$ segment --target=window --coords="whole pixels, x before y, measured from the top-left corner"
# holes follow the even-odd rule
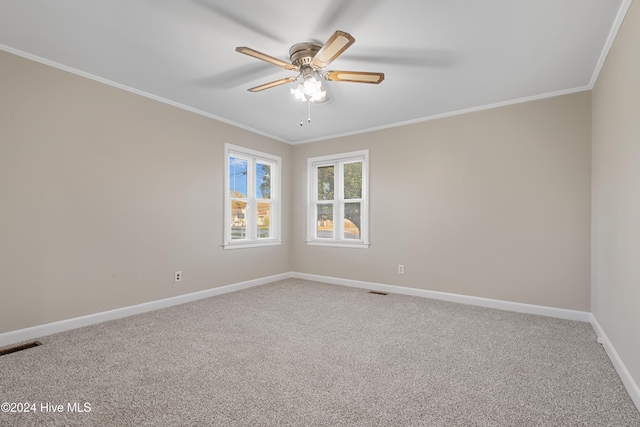
[[[280,169],[281,159],[276,156],[225,143],[225,234],[223,246],[227,249],[240,248],[281,244],[280,235]]]
[[[309,186],[308,195],[308,236],[307,243],[313,245],[339,246],[364,248],[368,247],[368,150],[312,158],[308,159]]]

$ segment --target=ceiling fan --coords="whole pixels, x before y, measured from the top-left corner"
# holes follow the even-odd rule
[[[326,98],[326,92],[322,90],[321,81],[315,77],[321,77],[329,81],[337,81],[376,84],[381,83],[384,79],[384,73],[370,72],[325,70],[325,68],[355,42],[355,38],[348,33],[336,30],[326,43],[322,46],[309,42],[296,44],[291,47],[289,53],[291,62],[287,62],[247,47],[236,47],[236,51],[298,73],[297,75],[284,78],[247,89],[251,92],[257,92],[295,81],[299,79],[303,82],[295,89],[291,89],[292,94],[302,101],[323,102]]]

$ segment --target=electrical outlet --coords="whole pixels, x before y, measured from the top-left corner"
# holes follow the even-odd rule
[[[176,271],[174,274],[174,281],[175,283],[183,281],[182,280],[182,272],[180,271]]]
[[[402,264],[398,265],[398,274],[402,275],[406,273],[405,272],[404,265],[400,265]]]

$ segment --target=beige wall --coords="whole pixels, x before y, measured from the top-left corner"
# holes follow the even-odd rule
[[[590,209],[591,101],[589,91],[321,142],[296,146],[294,151],[293,222],[293,266],[298,272],[365,281],[577,310],[590,311]],[[316,247],[305,245],[306,157],[350,151],[365,148],[370,150],[371,199],[370,206],[370,249],[357,249]],[[397,264],[405,264],[405,276],[397,274]]]
[[[640,53],[640,4],[632,2],[593,91],[593,111],[592,244],[592,312],[601,326],[636,383],[640,385]]]
[[[293,271],[578,310],[590,310],[590,92],[585,92],[310,144],[291,146],[130,93],[0,52],[3,75],[0,87],[0,189],[2,196],[0,231],[0,267],[3,272],[0,306],[0,333],[31,326],[285,272]],[[354,150],[371,149],[371,247],[367,250],[314,247],[305,245],[306,157]],[[283,247],[222,251],[222,157],[224,141],[282,155],[285,178],[292,178],[284,186]],[[174,270],[183,270],[185,280],[178,286],[171,281]],[[396,275],[397,264],[405,264],[406,275]]]
[[[290,271],[288,178],[284,185],[284,245],[279,247],[226,251],[222,250],[223,144],[227,142],[281,155],[285,179],[290,176],[292,147],[238,128],[0,51],[0,256],[0,333]],[[182,269],[184,281],[174,285],[173,272]]]

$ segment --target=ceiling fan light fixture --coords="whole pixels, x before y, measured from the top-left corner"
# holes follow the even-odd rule
[[[314,102],[320,102],[326,97],[326,91],[323,89],[321,80],[319,77],[318,73],[309,66],[303,66],[300,75],[302,78],[302,82],[294,89],[290,89],[291,94],[293,94],[295,98],[303,102],[307,101]]]
[[[306,92],[311,93],[315,93],[320,90],[321,90],[321,82],[314,77],[312,76],[313,77],[306,78],[304,81],[303,85],[305,89]]]
[[[290,89],[291,94],[298,100],[302,101],[300,102],[304,102],[307,100],[305,94],[304,87],[302,84],[298,84],[298,85],[295,89],[293,88]]]
[[[326,91],[317,91],[310,97],[309,101],[314,102],[318,102],[322,101],[325,97],[326,95]]]

